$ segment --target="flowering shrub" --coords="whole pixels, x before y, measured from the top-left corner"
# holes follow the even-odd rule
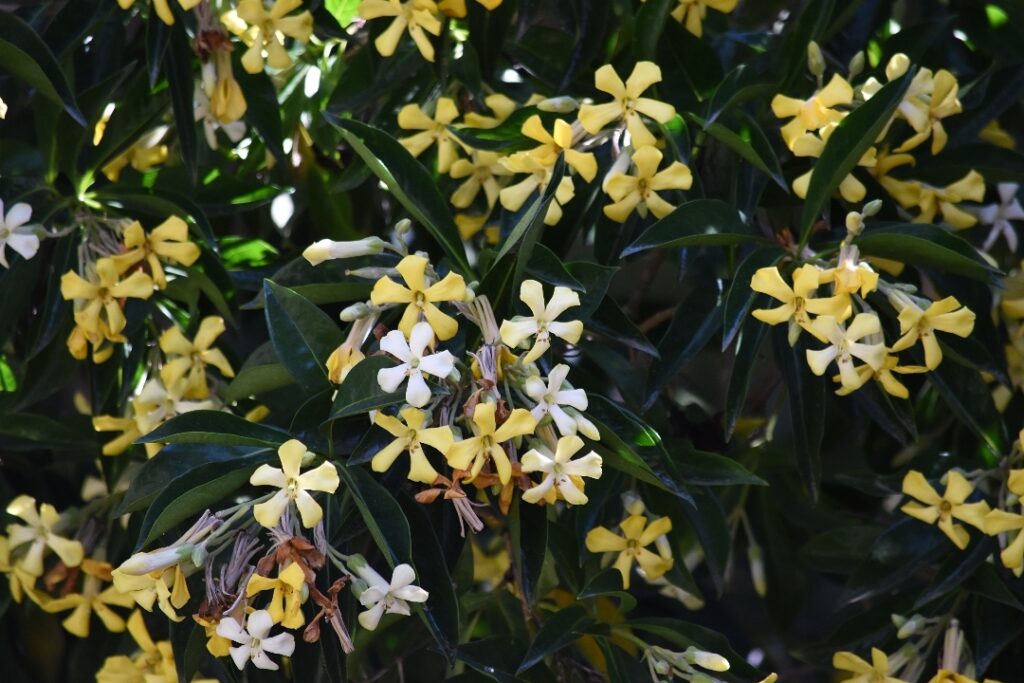
[[[59,0],[3,4],[0,32],[0,446],[0,643],[5,681],[644,681],[1020,681],[1024,650],[1024,262],[1018,262],[1022,66],[1018,3],[699,0]]]

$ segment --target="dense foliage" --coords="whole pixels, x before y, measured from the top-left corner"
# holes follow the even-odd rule
[[[0,550],[0,649],[4,681],[644,681],[1021,681],[1024,656],[1024,268],[1019,261],[1021,96],[1024,92],[1024,6],[1015,0],[561,0],[54,0],[0,3],[0,501],[5,509]]]

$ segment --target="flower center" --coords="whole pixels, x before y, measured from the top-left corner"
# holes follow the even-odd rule
[[[289,478],[287,483],[286,490],[286,494],[290,499],[295,500],[301,488],[297,479],[298,478]]]
[[[943,515],[948,515],[952,510],[952,505],[948,500],[944,500],[940,503],[939,508]]]

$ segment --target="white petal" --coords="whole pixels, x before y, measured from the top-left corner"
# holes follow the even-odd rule
[[[409,368],[408,364],[403,363],[392,368],[385,368],[378,371],[377,380],[380,387],[383,391],[390,393],[396,391],[405,379]]]
[[[6,216],[2,219],[4,224],[9,230],[13,230],[31,220],[32,212],[31,206],[25,203],[15,203],[10,209]]]
[[[24,258],[27,260],[32,258],[37,253],[40,243],[39,238],[33,234],[21,234],[15,233],[8,237],[7,244]]]
[[[549,412],[556,424],[561,435],[572,435],[576,433],[577,429],[576,420],[569,416],[562,408],[557,405],[551,405]]]
[[[567,474],[584,477],[595,478],[600,478],[602,474],[602,458],[592,451],[584,456],[576,459],[564,465],[563,469]]]
[[[408,345],[413,355],[417,357],[422,356],[426,348],[433,343],[435,337],[433,329],[428,322],[418,322],[412,328]]]
[[[534,375],[527,378],[524,384],[524,391],[533,401],[541,402],[548,390],[543,380]]]
[[[431,391],[424,379],[422,373],[417,370],[412,372],[409,377],[409,381],[406,390],[406,402],[410,405],[414,407],[420,408],[424,406],[430,401]]]
[[[588,406],[588,400],[584,389],[560,390],[554,396],[556,403],[570,406],[579,410],[586,410]]]
[[[404,334],[399,330],[393,330],[380,340],[380,348],[404,362],[408,362],[412,357],[412,352]]]
[[[545,319],[549,321],[554,320],[563,312],[569,308],[581,305],[579,295],[574,291],[566,287],[557,286],[554,290],[553,294],[545,309]]]
[[[230,656],[238,669],[242,671],[250,660],[250,647],[248,643],[230,648]]]
[[[420,371],[442,379],[450,375],[454,367],[454,356],[448,351],[444,351],[434,354],[422,357],[419,364]]]
[[[257,610],[249,615],[247,625],[247,631],[252,638],[263,639],[266,637],[273,625],[273,619],[267,610]]]
[[[252,661],[255,667],[259,669],[274,671],[278,670],[279,666],[262,651],[258,651],[252,655]]]
[[[403,601],[418,603],[425,602],[429,597],[429,593],[421,587],[413,585],[408,585],[393,591],[393,595],[397,598]]]
[[[415,572],[410,565],[404,563],[395,567],[390,584],[390,590],[393,592],[397,589],[411,585],[416,577]]]
[[[250,638],[238,621],[230,617],[224,617],[218,624],[216,630],[217,634],[230,640],[237,643],[248,643]]]
[[[384,604],[379,602],[370,609],[358,615],[358,621],[362,627],[370,631],[375,630],[384,612]]]
[[[290,633],[284,632],[270,638],[261,639],[261,645],[263,650],[275,654],[286,656],[291,656],[294,651],[295,645],[294,637]]]

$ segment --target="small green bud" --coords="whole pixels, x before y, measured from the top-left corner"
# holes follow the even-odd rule
[[[824,74],[826,67],[826,63],[820,48],[816,42],[812,41],[808,44],[807,52],[808,68],[812,75],[819,77]]]
[[[862,51],[858,51],[851,59],[848,66],[848,80],[854,78],[864,71],[865,63],[865,53]]]
[[[880,199],[876,199],[865,204],[862,210],[862,214],[866,217],[871,217],[877,215],[880,211],[883,205],[883,201]]]

